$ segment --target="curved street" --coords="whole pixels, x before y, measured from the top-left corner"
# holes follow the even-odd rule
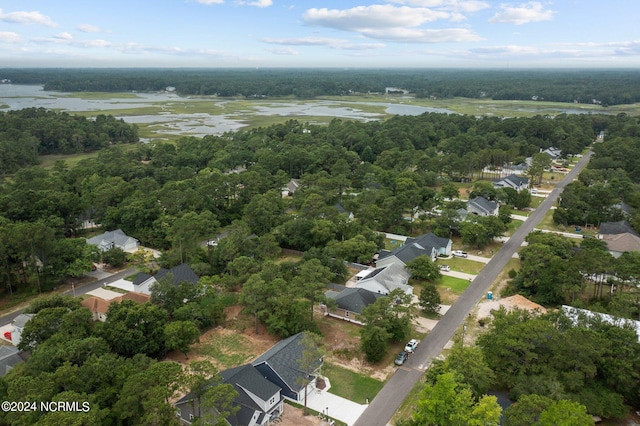
[[[511,237],[504,244],[472,282],[468,288],[458,299],[421,343],[411,358],[402,367],[398,368],[383,388],[353,426],[385,426],[420,379],[435,357],[439,355],[448,341],[452,338],[456,330],[470,313],[475,305],[484,295],[527,236],[543,218],[555,203],[565,186],[575,179],[588,162],[593,152],[589,151],[565,177]]]

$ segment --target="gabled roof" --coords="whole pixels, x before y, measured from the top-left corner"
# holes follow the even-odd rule
[[[413,288],[407,284],[410,275],[403,266],[397,263],[391,263],[390,265],[378,267],[367,276],[356,283],[356,288],[363,288],[374,293],[380,293],[381,295],[385,295],[397,288],[401,288],[404,292],[408,294],[412,293]]]
[[[130,292],[121,296],[121,300],[131,300],[139,304],[143,304],[150,301],[150,296],[142,293],[136,292]]]
[[[224,383],[232,384],[236,388],[240,387],[249,391],[264,401],[268,401],[272,397],[279,392],[281,388],[264,378],[256,368],[252,364],[248,364],[220,372]]]
[[[295,179],[291,179],[287,184],[286,187],[289,192],[294,193],[299,188],[301,184],[299,180]]]
[[[254,367],[262,364],[266,364],[293,390],[297,392],[304,387],[301,380],[306,378],[305,374],[300,368],[298,361],[303,356],[304,346],[302,343],[303,333],[299,333],[279,342],[251,363]],[[322,364],[322,360],[318,358],[316,368]]]
[[[110,301],[109,301],[93,296],[83,300],[82,299],[81,306],[85,307],[92,312],[97,312],[102,314],[106,314],[109,308],[110,304],[113,300],[119,301],[122,299],[119,297]]]
[[[198,282],[199,278],[187,264],[183,263],[184,264],[179,265],[168,270],[164,268],[162,268],[158,271],[154,277],[158,281],[168,274],[172,274],[174,279],[172,283],[176,286],[185,281],[194,284]],[[138,281],[137,277],[135,281]]]
[[[25,324],[35,315],[33,314],[24,314],[24,313],[19,315],[12,321],[12,325],[15,327],[24,328]]]
[[[0,376],[3,376],[9,372],[15,365],[24,361],[24,360],[21,356],[21,352],[14,346],[2,345],[0,348]]]
[[[621,253],[633,251],[640,251],[640,237],[636,235],[629,233],[621,233],[623,234],[618,234],[606,236],[602,239],[606,242],[608,250]]]
[[[468,207],[471,206],[475,208],[480,211],[484,212],[487,214],[493,213],[498,206],[497,203],[488,200],[481,196],[475,198],[468,201]]]
[[[101,247],[105,247],[110,244],[114,246],[123,246],[132,240],[137,241],[133,238],[125,234],[121,229],[118,229],[114,231],[108,231],[100,235],[95,236],[86,240],[88,244],[96,245]]]
[[[600,224],[599,235],[614,235],[618,234],[629,233],[636,236],[640,236],[631,226],[628,221],[621,221],[617,222],[604,222]]]
[[[382,294],[372,292],[362,288],[354,288],[350,287],[339,293],[333,292],[327,292],[326,296],[336,301],[337,306],[342,309],[359,314],[362,313],[362,309],[374,303],[379,298],[383,296]]]
[[[406,264],[420,255],[425,255],[432,257],[434,249],[437,256],[437,253],[440,248],[447,248],[450,239],[438,237],[434,233],[429,233],[419,237],[413,238],[408,238],[402,246],[398,247],[391,251],[383,250],[380,251],[379,259],[383,259],[392,256],[394,256]],[[365,278],[370,278],[370,275]]]
[[[510,175],[505,177],[501,179],[494,180],[494,185],[512,187],[513,189],[529,185],[529,179],[519,176],[515,174]]]

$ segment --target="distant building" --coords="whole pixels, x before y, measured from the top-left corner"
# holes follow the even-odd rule
[[[119,248],[126,252],[135,252],[139,245],[139,241],[132,237],[127,236],[120,228],[114,231],[109,231],[91,238],[87,239],[87,243],[98,247],[103,252],[107,251],[113,248]]]
[[[329,310],[326,306],[322,307],[325,311],[325,315],[361,324],[358,318],[364,308],[374,303],[378,298],[383,297],[383,294],[375,293],[364,288],[350,287],[339,292],[330,290],[325,293],[326,298],[336,301],[336,308]]]
[[[11,323],[13,327],[11,331],[11,340],[14,346],[18,346],[21,340],[22,333],[26,324],[35,314],[20,314]]]
[[[510,175],[503,178],[493,181],[493,186],[496,188],[510,188],[520,192],[525,189],[527,189],[529,185],[529,179],[519,176],[515,174]]]

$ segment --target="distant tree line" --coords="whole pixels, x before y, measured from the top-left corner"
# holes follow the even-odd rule
[[[501,100],[534,100],[558,102],[596,103],[604,105],[628,104],[640,101],[640,76],[636,71],[618,70],[531,70],[387,69],[379,70],[357,69],[259,69],[2,69],[0,76],[18,84],[44,84],[45,90],[114,92],[129,91],[160,91],[171,85],[182,95],[204,95],[262,97],[292,96],[303,98],[332,95],[340,96],[355,93],[384,93],[387,87],[401,88],[422,97],[451,98],[455,97],[482,98]]]

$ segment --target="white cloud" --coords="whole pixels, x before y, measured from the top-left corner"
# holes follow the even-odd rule
[[[489,20],[490,23],[506,23],[520,25],[532,22],[545,21],[551,20],[556,12],[551,10],[545,9],[541,2],[532,1],[527,3],[523,3],[517,6],[512,6],[508,4],[500,4],[501,11],[497,13],[491,18]]]
[[[272,0],[261,0],[249,1],[237,0],[236,2],[241,5],[245,5],[258,7],[262,8],[271,6],[273,4]]]
[[[266,49],[271,53],[277,55],[298,55],[297,51],[291,48],[279,48],[277,49]]]
[[[469,13],[489,8],[490,4],[484,1],[478,0],[389,0],[393,3],[404,4],[414,6],[432,8],[437,8],[445,10],[450,10]]]
[[[379,39],[396,42],[411,43],[433,43],[456,42],[462,42],[479,41],[483,39],[469,29],[461,28],[435,29],[397,28],[390,28],[392,29],[372,30],[363,32],[363,34],[371,38]]]
[[[0,20],[5,22],[23,24],[35,24],[42,25],[50,27],[55,27],[58,25],[53,21],[49,17],[44,15],[37,11],[28,12],[24,11],[20,11],[5,13],[0,8]]]
[[[63,32],[53,36],[53,38],[64,40],[72,40],[73,38],[73,37],[70,33],[66,32]]]
[[[0,43],[18,43],[22,41],[20,36],[17,33],[13,32],[0,32]]]
[[[467,19],[459,13],[419,7],[397,6],[389,4],[383,5],[361,6],[342,10],[321,8],[308,9],[303,15],[304,22],[308,24],[332,28],[345,31],[355,32],[369,38],[393,42],[414,43],[427,43],[477,41],[482,39],[471,30],[464,28],[441,28],[433,29],[424,27],[425,24],[441,19],[454,20],[462,20]],[[453,5],[456,0],[448,0],[444,2],[412,0],[407,0],[412,3]]]
[[[279,39],[269,38],[264,38],[260,41],[271,44],[287,45],[292,46],[323,46],[335,49],[350,50],[368,50],[382,48],[386,45],[382,43],[352,43],[343,39],[312,37],[303,37],[301,38],[283,38]]]
[[[82,32],[89,33],[95,33],[102,32],[100,28],[94,25],[88,24],[80,24],[76,29]]]
[[[216,4],[220,4],[224,3],[224,0],[196,0],[197,3],[207,5]]]
[[[398,7],[391,5],[374,5],[370,6],[360,6],[344,10],[321,8],[322,9],[313,8],[306,11],[303,15],[303,19],[307,24],[328,27],[348,31],[362,32],[366,30],[390,28],[415,27],[427,22],[450,18],[450,14],[446,12],[436,11],[426,8]]]

